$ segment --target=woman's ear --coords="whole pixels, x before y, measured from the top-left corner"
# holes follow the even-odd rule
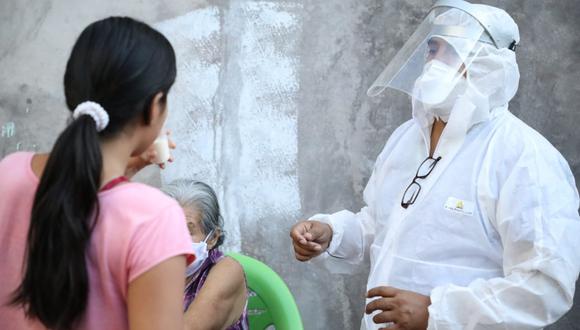
[[[149,114],[150,122],[147,124],[154,126],[163,126],[158,124],[159,122],[163,123],[165,119],[166,113],[166,97],[164,93],[159,92],[154,96],[149,109]]]
[[[221,228],[215,228],[214,231],[211,236],[208,240],[207,242],[208,250],[210,250],[214,248],[222,234],[222,232]]]

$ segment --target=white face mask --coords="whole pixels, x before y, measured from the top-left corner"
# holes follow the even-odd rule
[[[425,65],[423,72],[415,82],[413,94],[416,100],[422,104],[426,114],[447,122],[457,98],[465,92],[467,85],[465,77],[457,77],[457,71],[441,61],[436,60],[432,60]]]
[[[189,265],[186,269],[186,278],[197,272],[201,266],[208,256],[208,250],[206,241],[212,236],[213,229],[206,237],[203,241],[197,243],[193,242],[192,244],[195,256],[194,262]]]

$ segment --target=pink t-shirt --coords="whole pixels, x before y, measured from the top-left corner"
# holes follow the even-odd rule
[[[191,241],[182,209],[175,201],[156,189],[139,183],[125,183],[99,193],[100,213],[97,224],[92,234],[89,250],[86,258],[89,277],[89,288],[88,305],[80,325],[81,329],[128,329],[127,302],[128,285],[131,281],[166,259],[179,255],[193,254]],[[15,153],[4,158],[0,163],[0,329],[45,329],[39,322],[25,319],[23,310],[6,306],[7,301],[22,279],[22,269],[31,211],[35,191],[39,182],[31,167],[32,153]]]

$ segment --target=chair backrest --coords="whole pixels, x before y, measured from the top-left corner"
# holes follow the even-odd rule
[[[242,266],[246,275],[247,283],[250,293],[247,310],[250,329],[255,330],[263,330],[272,325],[278,330],[303,330],[300,314],[293,296],[284,282],[272,269],[263,263],[253,258],[236,253],[228,253],[228,255],[238,261]]]

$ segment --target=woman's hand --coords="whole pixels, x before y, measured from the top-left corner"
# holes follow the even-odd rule
[[[125,176],[128,178],[132,177],[141,170],[147,166],[154,164],[154,160],[156,159],[157,155],[153,143],[145,152],[138,156],[133,157],[130,159],[125,172]],[[166,133],[168,137],[169,149],[175,149],[176,145],[174,141],[170,138],[171,131],[168,130]],[[166,163],[157,164],[161,169],[165,169]],[[174,162],[174,157],[171,154],[168,162]]]

